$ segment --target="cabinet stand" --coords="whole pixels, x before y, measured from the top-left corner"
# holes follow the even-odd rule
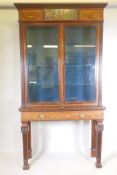
[[[91,148],[91,155],[92,157],[96,157],[96,166],[97,168],[101,168],[102,167],[101,160],[101,153],[102,137],[103,126],[102,122],[98,121],[94,121],[96,120],[92,121],[93,128],[92,133],[92,138],[91,142],[93,146],[93,152]],[[23,155],[24,163],[23,168],[24,170],[28,170],[29,169],[29,165],[28,161],[31,157],[32,158],[31,140],[31,121],[26,121],[28,122],[22,122],[21,131],[22,131],[23,145]],[[96,138],[95,138],[93,134],[97,134],[96,135]],[[95,129],[94,127],[95,124]],[[93,132],[94,130],[94,133]]]

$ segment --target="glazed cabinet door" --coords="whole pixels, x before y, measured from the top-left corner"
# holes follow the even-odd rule
[[[57,26],[43,25],[28,25],[26,31],[26,52],[27,76],[28,74],[27,81],[27,98],[29,103],[41,103],[58,102],[59,100],[59,92],[58,71],[58,39],[58,28]]]
[[[79,25],[81,26],[75,25],[67,25],[64,30],[65,36],[65,101],[67,102],[88,103],[92,103],[96,102],[96,90],[97,86],[96,81],[97,83],[96,70],[96,26],[86,25],[85,26]]]
[[[100,56],[99,39],[100,29],[99,24],[90,24],[66,23],[58,22],[58,24],[41,24],[37,25],[35,24],[26,26],[26,82],[27,86],[26,91],[26,98],[28,103],[39,104],[49,104],[65,105],[70,103],[70,105],[74,104],[79,105],[83,104],[90,105],[98,103],[99,89],[99,68]]]

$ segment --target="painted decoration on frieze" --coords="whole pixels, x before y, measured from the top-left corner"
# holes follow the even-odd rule
[[[78,18],[78,14],[77,9],[44,9],[44,16],[45,20],[77,20]]]

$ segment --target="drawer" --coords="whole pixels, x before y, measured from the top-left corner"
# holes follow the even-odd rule
[[[23,112],[21,113],[21,117],[22,121],[47,121],[51,120],[49,121],[60,120],[94,120],[98,119],[102,120],[103,118],[103,112],[102,110],[98,110],[96,111],[73,111],[57,112]]]
[[[20,10],[19,13],[19,20],[22,21],[32,22],[41,21],[43,20],[43,11],[41,10]]]
[[[79,19],[82,20],[98,20],[96,21],[101,20],[103,20],[103,11],[101,10],[97,10],[93,9],[95,10],[89,9],[81,9],[79,13]]]

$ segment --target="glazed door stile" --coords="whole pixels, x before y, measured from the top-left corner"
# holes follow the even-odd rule
[[[19,23],[20,37],[20,55],[21,59],[20,57],[21,67],[21,96],[22,106],[26,106],[25,105],[27,102],[27,78],[26,63],[26,24],[25,24],[21,22]]]
[[[65,55],[64,40],[64,23],[60,22],[62,23],[59,23],[59,79],[60,93],[59,95],[60,99],[60,105],[64,105],[65,88],[64,72]]]
[[[99,80],[97,83],[98,86],[97,89],[98,100],[99,98],[98,103],[99,104],[97,105],[102,106],[102,51],[103,45],[102,47],[103,39],[103,24],[101,23],[99,23],[97,27],[97,37],[96,35],[97,39],[96,37],[97,45],[97,59],[98,57],[97,62],[97,70],[98,68],[97,73],[98,73],[97,77],[97,80]]]

